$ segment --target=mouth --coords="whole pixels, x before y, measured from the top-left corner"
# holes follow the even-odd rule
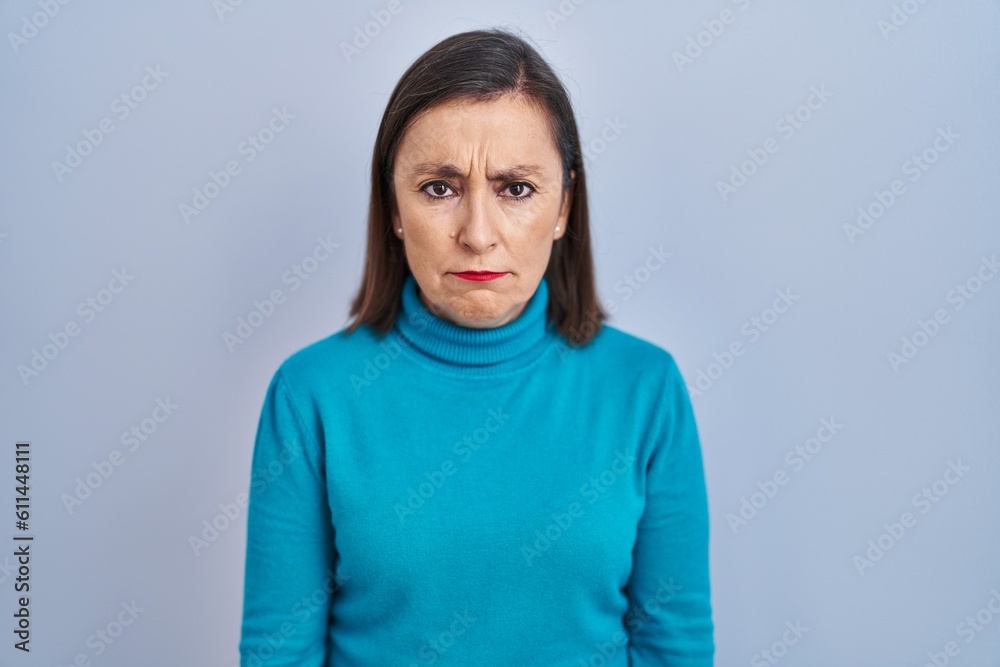
[[[508,272],[480,271],[464,271],[460,272],[455,272],[451,274],[461,279],[472,281],[489,281],[498,279],[508,275]]]

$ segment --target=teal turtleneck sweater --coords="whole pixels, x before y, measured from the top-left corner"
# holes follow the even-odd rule
[[[707,499],[698,433],[686,388],[673,357],[662,348],[606,325],[587,346],[573,349],[547,320],[548,284],[544,279],[519,317],[491,330],[466,328],[440,318],[423,306],[411,273],[402,291],[402,310],[392,331],[381,339],[365,325],[349,335],[344,329],[289,356],[275,373],[265,393],[252,459],[242,630],[240,644],[241,666],[349,667],[668,667],[712,666],[714,646],[709,581]]]

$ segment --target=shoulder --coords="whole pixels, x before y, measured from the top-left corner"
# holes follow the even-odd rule
[[[664,435],[693,426],[690,395],[674,354],[663,346],[612,326],[603,325],[601,331],[593,340],[595,358],[601,359],[604,370],[600,379],[602,387],[627,397],[628,408],[633,415],[640,415],[646,425],[649,445],[642,448],[646,452],[643,460],[647,461],[666,441]]]
[[[382,345],[388,345],[385,338],[379,336],[366,324],[349,333],[345,328],[293,351],[282,361],[274,375],[272,382],[280,382],[295,395],[311,394],[319,390],[328,390],[347,380],[353,374],[369,359],[382,352]]]
[[[630,372],[660,382],[674,382],[680,379],[680,371],[673,354],[663,346],[613,326],[604,324],[589,346],[594,358],[612,364],[621,371]]]
[[[620,391],[651,408],[670,402],[686,392],[686,386],[674,356],[668,349],[656,343],[607,324],[602,324],[601,330],[584,347],[571,347],[564,339],[559,346],[559,357],[564,364],[571,364],[575,370],[566,376],[568,382],[590,381],[595,383],[605,391]]]
[[[604,353],[627,357],[631,359],[665,363],[673,363],[673,355],[666,349],[658,344],[630,333],[611,325],[603,324],[600,332],[593,340],[596,346],[601,346]]]

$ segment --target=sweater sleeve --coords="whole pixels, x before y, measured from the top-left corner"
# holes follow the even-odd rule
[[[279,368],[270,382],[260,415],[252,458],[252,470],[248,509],[243,613],[239,650],[241,667],[265,664],[269,667],[325,667],[328,650],[327,642],[331,600],[336,588],[333,575],[334,559],[333,531],[326,490],[324,457],[315,437],[305,425],[293,402],[291,394]]]
[[[707,496],[698,431],[686,386],[674,360],[670,356],[656,437],[646,470],[646,504],[639,523],[633,553],[633,567],[627,587],[629,607],[625,625],[629,635],[629,666],[634,667],[709,667],[713,665],[714,647],[709,575],[709,530]]]

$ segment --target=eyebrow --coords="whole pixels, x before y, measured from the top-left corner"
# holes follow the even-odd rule
[[[465,175],[458,167],[449,163],[423,162],[414,165],[411,170],[412,175],[421,175],[438,176],[448,178],[461,178]],[[505,182],[532,175],[539,176],[544,172],[540,166],[522,164],[486,174],[489,181],[496,182]]]

